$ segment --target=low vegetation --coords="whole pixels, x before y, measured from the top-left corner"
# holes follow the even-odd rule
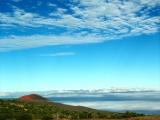
[[[130,112],[122,113],[109,112],[105,111],[101,111],[84,107],[78,106],[72,106],[56,103],[54,103],[46,101],[41,101],[35,100],[37,101],[31,100],[27,101],[18,99],[14,100],[0,100],[0,120],[72,120],[89,119],[93,120],[94,119],[122,119],[128,118],[145,116],[143,114],[139,114]]]

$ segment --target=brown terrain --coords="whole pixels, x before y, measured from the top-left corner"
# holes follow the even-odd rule
[[[45,102],[49,101],[45,98],[39,95],[35,94],[31,94],[29,95],[23,96],[19,98],[19,100],[26,101],[36,101],[39,102],[37,101],[41,102]]]

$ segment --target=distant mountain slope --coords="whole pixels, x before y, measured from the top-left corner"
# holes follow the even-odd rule
[[[35,94],[29,94],[31,95],[26,95],[19,98],[17,99],[22,102],[23,101],[24,102],[28,102],[37,104],[42,103],[40,104],[45,104],[55,106],[60,108],[61,109],[66,110],[81,111],[88,112],[89,111],[93,112],[97,112],[98,110],[86,107],[80,106],[76,106],[66,105],[61,103],[51,102],[47,99],[39,95]]]
[[[110,119],[117,118],[115,119],[126,118],[141,116],[144,116],[141,114],[132,113],[128,112],[124,113],[119,113],[104,111],[97,110],[85,107],[79,106],[73,106],[61,104],[59,103],[49,102],[47,99],[35,94],[30,94],[32,95],[23,96],[18,99],[10,100],[0,100],[0,120],[38,120],[55,120],[53,119],[61,120],[65,119],[66,120],[71,120],[90,119],[90,120],[97,119]]]
[[[28,101],[47,101],[47,99],[39,95],[35,94],[29,94],[31,95],[26,95],[19,98],[19,100]]]

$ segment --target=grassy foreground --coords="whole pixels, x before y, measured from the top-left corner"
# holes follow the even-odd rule
[[[0,100],[0,120],[83,120],[81,119],[86,120],[117,120],[121,119],[122,120],[160,120],[160,116],[146,116],[142,114],[140,114],[129,112],[123,113],[119,113],[104,111],[97,110],[85,107],[78,106],[74,106],[66,105],[58,103],[51,102],[44,100],[31,100],[27,101],[18,99],[14,100]]]

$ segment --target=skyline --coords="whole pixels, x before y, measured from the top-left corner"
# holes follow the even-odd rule
[[[112,1],[100,0],[70,0],[54,0],[56,1],[48,0],[47,1],[41,0],[1,0],[0,3],[0,91],[34,91],[72,89],[96,89],[116,87],[117,88],[137,88],[160,89],[160,31],[160,1],[158,0],[153,1],[149,0],[127,1],[116,0]]]

